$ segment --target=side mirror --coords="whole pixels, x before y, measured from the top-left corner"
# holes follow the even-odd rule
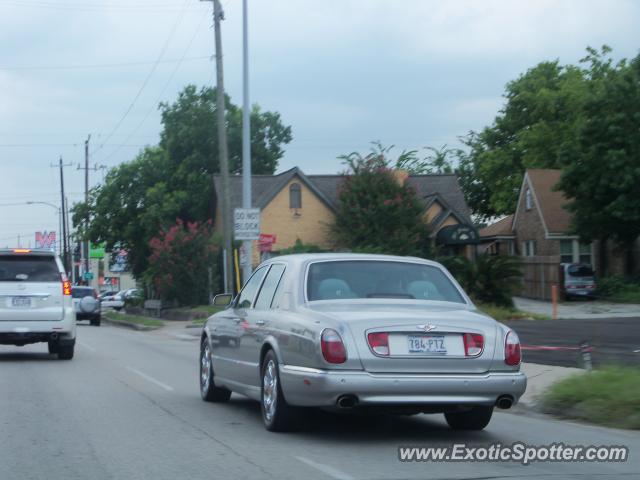
[[[215,296],[213,300],[213,304],[214,306],[225,307],[229,306],[232,302],[233,298],[233,295],[229,293],[224,293],[226,294],[219,294]]]

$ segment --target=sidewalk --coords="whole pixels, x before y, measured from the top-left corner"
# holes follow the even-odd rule
[[[540,396],[552,385],[557,382],[575,374],[582,374],[587,371],[577,368],[563,367],[537,364],[533,363],[523,363],[521,368],[527,377],[527,388],[525,393],[520,399],[520,403],[528,407],[533,407]]]
[[[576,300],[569,302],[563,302],[558,304],[558,318],[570,319],[611,318],[640,317],[640,305],[636,304],[614,303],[601,301],[581,300]],[[520,310],[545,315],[552,316],[552,304],[550,302],[519,297],[514,297],[515,306]]]

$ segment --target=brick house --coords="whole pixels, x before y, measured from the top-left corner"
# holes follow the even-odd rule
[[[277,175],[253,175],[251,180],[252,186],[252,206],[261,209],[261,234],[274,235],[276,240],[272,247],[273,252],[293,246],[298,239],[306,244],[314,244],[327,249],[334,247],[329,227],[333,221],[339,200],[339,189],[345,175],[306,175],[296,167]],[[439,245],[444,253],[474,256],[479,237],[470,217],[470,212],[455,175],[409,175],[403,171],[395,171],[396,181],[410,184],[424,203],[423,219],[431,228],[432,240]],[[242,207],[242,179],[240,175],[231,175],[230,179],[231,209]],[[218,198],[221,190],[220,176],[214,176],[214,185]],[[258,242],[254,242],[254,264],[259,263]],[[216,219],[221,218],[220,202],[216,203]],[[216,230],[220,231],[222,222],[216,221]]]
[[[603,271],[602,259],[607,263],[607,274],[622,274],[640,271],[640,239],[635,242],[633,265],[628,265],[623,251],[612,241],[603,246],[597,241],[586,243],[580,241],[579,237],[571,233],[571,213],[565,208],[568,200],[561,191],[554,190],[561,177],[561,171],[554,169],[528,169],[525,173],[520,190],[515,214],[504,218],[480,230],[481,244],[479,250],[492,254],[509,254],[522,256],[525,294],[541,298],[549,298],[551,283],[556,282],[559,263],[581,263],[590,264],[597,273]]]

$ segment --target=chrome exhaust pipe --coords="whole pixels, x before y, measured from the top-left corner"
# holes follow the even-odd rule
[[[358,401],[357,397],[354,395],[344,395],[340,397],[339,397],[337,401],[337,404],[338,408],[343,409],[351,409],[355,407],[357,405]]]
[[[501,409],[507,409],[511,408],[514,402],[512,397],[508,395],[503,395],[499,397],[498,398],[496,402],[496,406]]]

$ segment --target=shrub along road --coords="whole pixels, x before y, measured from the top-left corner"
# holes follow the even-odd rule
[[[583,367],[581,352],[577,349],[582,342],[586,341],[593,347],[592,358],[594,366],[599,366],[609,364],[622,364],[632,366],[640,366],[640,315],[636,318],[564,319],[558,320],[536,321],[521,320],[505,322],[517,332],[524,347],[523,355],[524,361],[542,364],[575,367]],[[576,348],[576,350],[556,350],[536,349],[542,346]]]

